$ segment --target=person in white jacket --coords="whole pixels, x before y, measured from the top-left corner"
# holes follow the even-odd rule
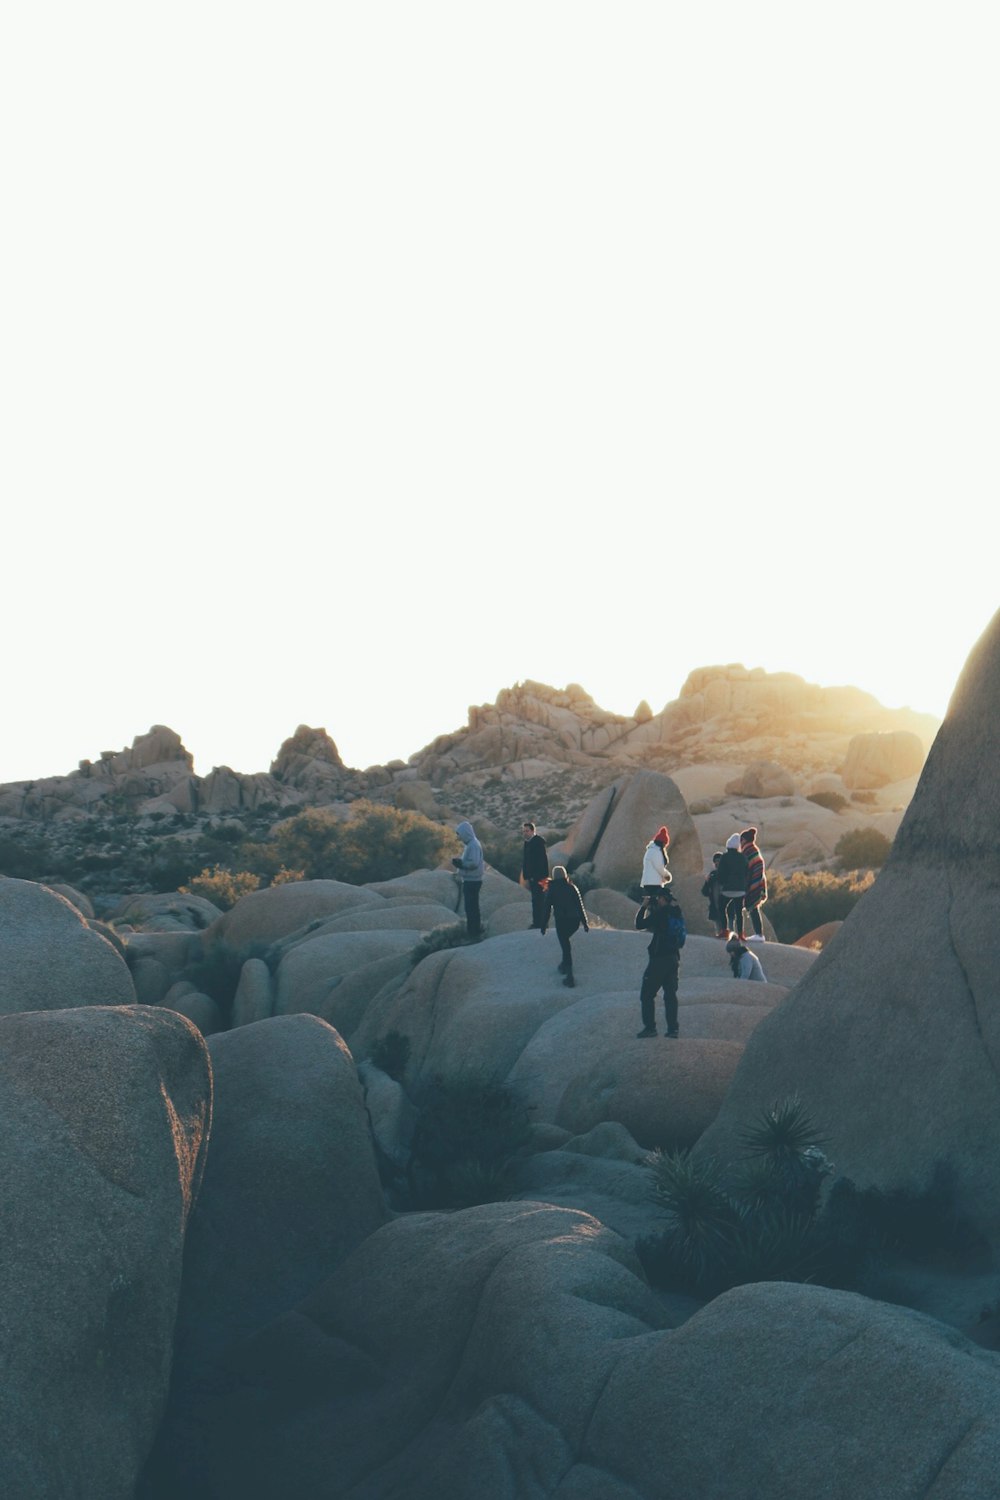
[[[670,883],[672,878],[668,868],[669,860],[666,850],[669,843],[669,831],[662,825],[644,850],[641,883],[644,896],[651,896],[662,887]]]

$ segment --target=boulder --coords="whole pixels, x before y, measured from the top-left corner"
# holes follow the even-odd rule
[[[378,906],[381,898],[371,889],[331,880],[313,880],[286,883],[253,892],[243,897],[213,924],[206,936],[211,944],[224,942],[238,949],[255,944],[270,944],[304,927],[309,923],[356,908]]]
[[[4,1377],[0,1391],[0,1492],[18,1500],[74,1495],[130,1500],[162,1414],[170,1372],[185,1230],[201,1177],[211,1105],[211,1081],[205,1045],[192,1026],[171,1012],[138,1007],[93,1007],[0,1016],[0,1110],[2,1118],[0,1305],[2,1309]]]
[[[268,965],[258,958],[250,958],[243,963],[233,1002],[232,1023],[234,1027],[250,1024],[271,1017],[274,1009],[273,980]]]
[[[410,929],[368,932],[319,934],[295,945],[283,954],[274,977],[274,1013],[278,1016],[306,1013],[321,1017],[350,1037],[358,1023],[366,1002],[392,974],[408,968],[418,934]],[[372,969],[361,986],[343,986],[352,975]]]
[[[385,1222],[386,1215],[361,1088],[350,1054],[335,1030],[312,1016],[271,1018],[212,1038],[210,1046],[215,1088],[215,1106],[210,1151],[199,1206],[189,1225],[183,1297],[178,1318],[172,1404],[159,1446],[157,1465],[172,1474],[179,1493],[190,1493],[207,1427],[218,1419],[231,1379],[226,1369],[229,1348],[287,1311],[334,1273],[343,1260]]]
[[[557,849],[572,868],[583,862],[591,862],[599,883],[621,891],[640,879],[644,849],[662,823],[669,828],[671,840],[669,851],[671,871],[694,873],[702,868],[702,854],[697,832],[677,785],[667,776],[651,771],[630,771],[593,798]]]
[[[12,878],[0,880],[0,1014],[22,1011],[54,1010],[89,1005],[133,1005],[137,995],[127,965],[117,950],[90,926],[74,905],[45,886]]]
[[[726,785],[726,795],[759,798],[794,796],[798,791],[793,777],[784,767],[772,761],[755,761],[745,767],[741,775]]]
[[[842,776],[844,784],[849,790],[877,789],[919,774],[925,759],[924,745],[915,733],[898,730],[886,732],[858,734],[850,740]]]
[[[1000,1025],[992,933],[1000,908],[995,828],[1000,820],[1000,787],[995,774],[995,728],[1000,712],[1000,613],[970,655],[884,869],[790,996],[752,1034],[719,1118],[699,1145],[699,1150],[731,1156],[743,1121],[782,1096],[799,1095],[825,1139],[838,1171],[862,1186],[922,1193],[942,1168],[954,1182],[956,1205],[995,1247],[1000,1246],[1000,1186],[992,1143],[1000,1131]],[[914,937],[913,912],[919,912],[919,938]]]

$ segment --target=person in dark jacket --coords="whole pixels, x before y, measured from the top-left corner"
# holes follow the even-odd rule
[[[536,831],[534,822],[526,821],[522,827],[524,842],[521,872],[522,881],[528,886],[531,899],[532,911],[531,929],[536,929],[542,926],[542,914],[545,897],[545,885],[549,876],[549,865],[545,841]]]
[[[479,899],[485,872],[485,863],[482,847],[474,832],[473,826],[467,821],[462,821],[454,829],[464,846],[462,855],[451,860],[460,881],[468,936],[478,938],[482,931]]]
[[[656,1036],[655,1013],[655,998],[661,987],[663,991],[667,1038],[674,1038],[679,1035],[677,999],[680,949],[685,939],[684,919],[680,906],[674,899],[669,887],[664,886],[652,896],[644,899],[636,914],[635,928],[651,932],[647,966],[641,981],[640,1002],[643,1027],[636,1035],[640,1038]]]
[[[745,902],[754,930],[749,936],[748,941],[761,942],[765,941],[762,927],[761,906],[767,901],[767,891],[764,859],[756,842],[757,832],[756,827],[749,827],[741,833],[741,849],[748,861],[746,893]]]
[[[735,833],[727,840],[726,848],[718,867],[718,885],[723,907],[723,936],[731,932],[742,941],[745,937],[744,926],[744,906],[746,891],[748,862],[740,847],[740,835]]]
[[[708,920],[713,924],[717,938],[723,936],[724,920],[724,915],[718,887],[718,867],[722,857],[722,851],[716,851],[713,855],[713,868],[709,873],[701,889],[701,893],[708,901]]]
[[[562,960],[557,968],[564,976],[563,984],[567,987],[575,987],[570,941],[574,933],[582,926],[585,932],[590,932],[589,922],[580,890],[569,878],[565,867],[558,865],[554,868],[545,893],[540,931],[543,937],[546,933],[550,917],[554,919],[556,933],[562,950]]]

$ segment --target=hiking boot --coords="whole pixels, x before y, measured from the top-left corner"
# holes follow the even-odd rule
[[[568,973],[563,981],[564,986],[570,988],[575,987],[575,979],[572,973]]]
[[[637,1039],[642,1039],[657,1036],[657,1030],[655,1026],[651,1027],[645,1027],[636,1034]]]
[[[667,1038],[677,1038],[679,1035],[679,1028],[676,1026],[667,1028],[666,1035]]]

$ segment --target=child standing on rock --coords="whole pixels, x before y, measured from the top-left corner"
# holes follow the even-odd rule
[[[564,975],[563,983],[567,987],[575,987],[570,941],[575,932],[582,926],[585,932],[590,932],[589,923],[580,890],[568,876],[566,868],[557,864],[552,870],[545,896],[540,927],[541,935],[545,935],[550,918],[554,918],[555,929],[562,951],[563,958],[557,969]]]

